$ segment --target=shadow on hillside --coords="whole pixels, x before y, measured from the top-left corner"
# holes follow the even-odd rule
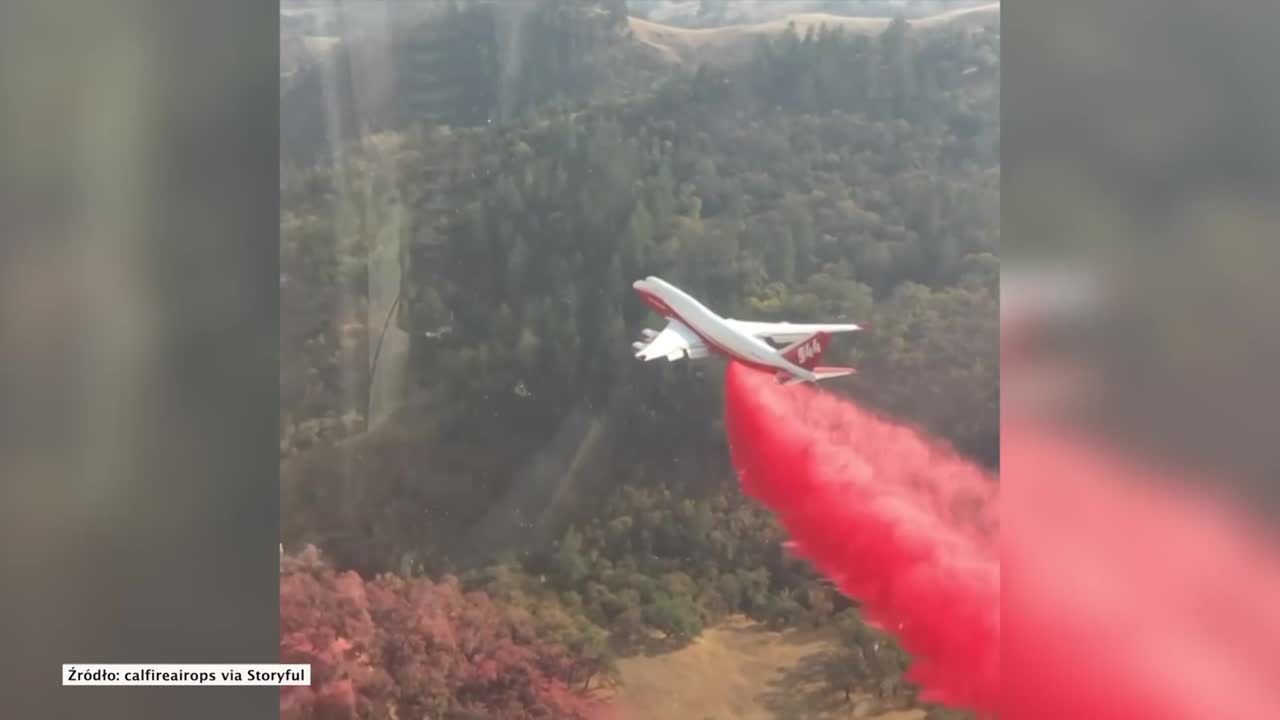
[[[834,689],[829,679],[840,670],[839,655],[832,651],[819,651],[802,658],[792,666],[781,669],[755,699],[779,720],[797,720],[821,717],[853,717],[854,704],[845,698],[842,692]]]
[[[643,639],[630,641],[619,654],[624,657],[657,657],[677,652],[695,642],[687,639],[667,638],[655,633]]]
[[[738,641],[734,644],[746,644],[763,636],[771,636],[768,642],[780,642],[784,644],[802,645],[826,639],[825,630],[818,628],[791,628],[779,630],[771,628],[753,621],[729,620],[717,626],[705,628],[704,633],[712,630],[733,637]],[[655,631],[650,631],[649,635],[642,639],[633,639],[615,646],[615,650],[620,657],[657,657],[677,652],[698,642],[698,638],[690,639],[672,637],[668,638]]]

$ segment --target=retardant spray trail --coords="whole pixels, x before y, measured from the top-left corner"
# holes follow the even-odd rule
[[[999,690],[1000,583],[996,484],[988,474],[907,427],[884,420],[846,400],[806,385],[781,386],[769,375],[731,362],[726,375],[726,422],[732,456],[745,492],[772,509],[792,539],[791,552],[810,562],[845,594],[861,602],[864,618],[895,636],[914,660],[908,679],[922,687],[922,698],[995,715]]]

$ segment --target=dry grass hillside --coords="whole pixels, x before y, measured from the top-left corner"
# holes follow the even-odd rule
[[[795,13],[768,22],[710,28],[689,29],[666,25],[635,17],[629,18],[630,27],[636,40],[647,46],[660,56],[673,62],[687,63],[710,62],[731,63],[748,58],[756,38],[783,33],[792,23],[802,36],[809,28],[825,25],[842,28],[847,33],[878,34],[890,23],[890,18],[840,16],[821,13]],[[999,21],[1000,3],[996,2],[947,12],[910,21],[911,28],[927,29],[955,23],[981,24]]]
[[[772,631],[749,619],[736,617],[705,631],[694,643],[673,652],[648,654],[623,659],[619,664],[623,684],[615,700],[621,720],[650,720],[654,718],[680,718],[690,720],[829,720],[853,718],[873,718],[881,720],[921,720],[926,715],[921,709],[901,710],[868,694],[856,695],[847,703],[841,692],[832,690],[825,679],[839,646],[832,630],[798,630]]]

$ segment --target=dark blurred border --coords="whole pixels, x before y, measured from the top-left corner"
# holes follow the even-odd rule
[[[1121,717],[1137,720],[1280,716],[1280,638],[1275,620],[1280,601],[1280,454],[1275,451],[1280,418],[1280,325],[1274,317],[1280,301],[1280,42],[1280,4],[1272,0],[1033,0],[1005,5],[1003,46],[1001,328],[1002,684],[1006,717]]]
[[[1260,0],[1193,1],[1189,0],[1036,0],[1009,4],[1005,10],[1004,105],[1002,109],[1003,190],[1002,327],[1006,347],[1016,319],[1018,354],[1002,363],[1002,397],[1006,410],[1022,396],[1037,398],[1036,415],[1091,433],[1122,451],[1168,464],[1245,503],[1272,522],[1280,511],[1279,461],[1274,440],[1280,421],[1280,385],[1272,379],[1280,362],[1280,328],[1273,315],[1280,302],[1280,201],[1280,48],[1274,38],[1280,23],[1280,3]],[[1054,283],[1075,283],[1075,291],[1051,292]]]
[[[20,0],[0,5],[0,403],[1,623],[0,690],[6,718],[275,718],[279,704],[273,688],[61,688],[59,677],[62,662],[275,662],[278,656],[278,5],[259,0],[79,2]]]

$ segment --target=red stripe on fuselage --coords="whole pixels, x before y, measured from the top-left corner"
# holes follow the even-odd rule
[[[665,302],[661,297],[649,291],[637,289],[637,292],[648,305],[664,317],[676,319],[687,327],[707,345],[727,357],[735,359],[744,364],[757,369],[772,371],[780,371],[779,367],[762,363],[735,353],[726,347],[718,343],[685,319]]]
[[[674,310],[668,306],[662,298],[655,294],[644,290],[637,289],[637,292],[641,297],[643,301],[661,315],[665,317],[678,317]]]

